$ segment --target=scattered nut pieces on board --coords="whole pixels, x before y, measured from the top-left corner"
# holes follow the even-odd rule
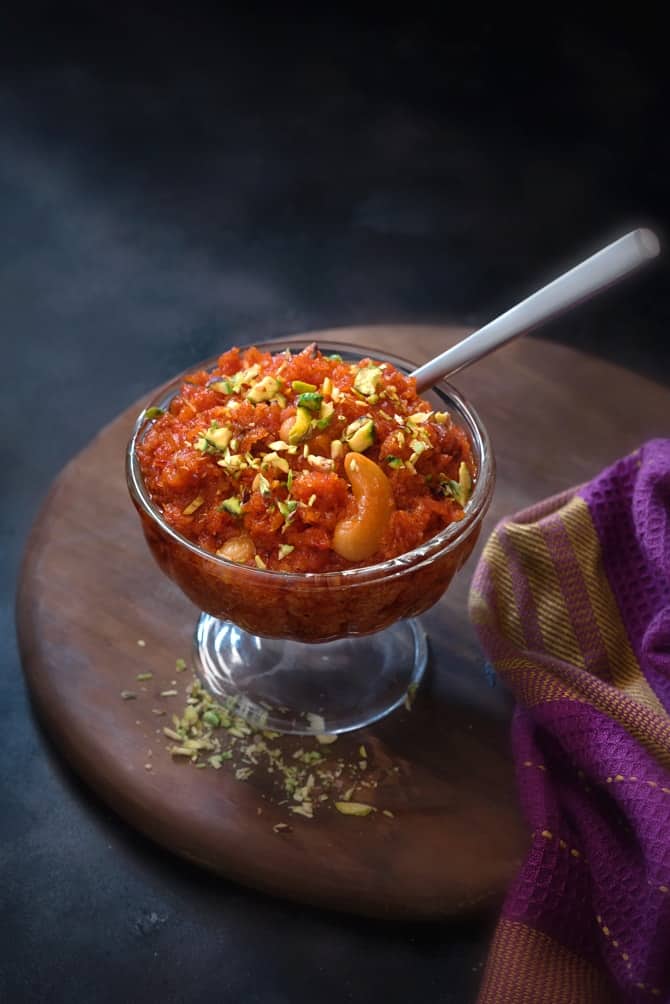
[[[373,744],[366,745],[340,737],[323,733],[311,736],[290,736],[258,726],[253,727],[236,713],[234,697],[220,703],[195,678],[184,687],[185,703],[181,713],[171,712],[170,723],[157,730],[167,741],[166,750],[172,757],[199,769],[228,770],[237,782],[247,783],[262,779],[265,791],[259,796],[290,814],[310,820],[326,809],[343,815],[361,818],[380,815],[393,820],[394,813],[378,803],[385,790],[398,786],[400,770],[382,751],[376,752]],[[173,707],[180,690],[160,690],[151,700]],[[281,822],[271,826],[275,834],[292,832],[289,823]],[[123,690],[120,696],[124,700],[141,698],[136,692]],[[159,707],[150,707],[151,714],[161,718],[169,712]],[[314,727],[323,720],[309,712],[306,717]],[[177,673],[188,669],[185,660],[177,659]],[[141,673],[135,679],[152,680],[152,673]]]

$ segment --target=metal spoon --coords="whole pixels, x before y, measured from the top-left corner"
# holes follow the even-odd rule
[[[655,234],[650,229],[637,229],[616,240],[540,289],[460,342],[417,369],[412,374],[416,379],[419,393],[440,380],[463,369],[514,338],[526,333],[571,307],[590,298],[603,289],[618,281],[659,254],[660,244]]]

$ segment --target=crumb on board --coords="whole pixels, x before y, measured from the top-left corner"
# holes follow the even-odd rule
[[[218,771],[227,767],[232,777],[241,784],[262,781],[267,790],[257,794],[277,809],[310,821],[326,809],[342,816],[362,819],[380,814],[389,819],[395,819],[393,811],[375,803],[398,786],[400,769],[383,753],[378,758],[374,739],[368,746],[355,741],[350,749],[332,748],[338,737],[321,731],[311,736],[289,736],[263,727],[263,721],[253,727],[237,713],[234,698],[218,702],[195,678],[185,688],[185,705],[181,713],[172,712],[169,724],[155,731],[167,741],[166,750],[175,759],[189,764],[197,769]],[[273,832],[278,834],[293,832],[287,822],[272,825]],[[159,692],[161,698],[179,697],[180,692],[175,686]],[[321,716],[312,714],[310,723],[317,729],[326,728]],[[120,693],[123,700],[137,699],[136,691],[125,690]],[[185,660],[176,659],[175,672],[182,672],[187,668]],[[168,715],[165,709],[152,707],[151,714],[161,717]],[[137,680],[152,679],[154,674],[146,672],[136,675]],[[150,750],[143,768],[152,771]],[[256,812],[260,817],[264,810],[258,805]]]

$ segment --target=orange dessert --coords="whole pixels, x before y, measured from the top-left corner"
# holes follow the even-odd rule
[[[168,524],[203,550],[239,563],[287,573],[328,573],[382,562],[412,550],[463,516],[475,473],[469,439],[447,412],[435,411],[417,395],[414,382],[387,362],[365,359],[352,363],[309,347],[298,354],[232,349],[221,356],[215,369],[189,375],[165,412],[151,411],[152,424],[136,447],[146,488]]]
[[[482,427],[467,405],[447,386],[431,391],[432,406],[417,395],[414,380],[386,361],[366,357],[352,361],[310,346],[299,352],[233,348],[202,370],[173,381],[139,417],[128,450],[128,484],[150,548],[160,567],[202,611],[254,634],[312,643],[379,631],[399,620],[422,613],[438,600],[475,545],[493,487],[493,462]]]

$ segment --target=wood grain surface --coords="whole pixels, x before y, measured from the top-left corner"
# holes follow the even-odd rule
[[[285,809],[268,804],[260,775],[240,784],[227,771],[199,770],[170,759],[151,708],[160,705],[180,712],[184,698],[158,698],[175,677],[175,658],[189,658],[197,611],[157,569],[149,554],[124,483],[124,449],[139,402],[104,429],[61,473],[44,505],[28,543],[18,595],[18,633],[25,674],[42,721],[67,759],[106,802],[146,835],[180,855],[235,880],[284,897],[374,916],[425,919],[467,911],[499,901],[520,860],[527,837],[517,807],[508,736],[510,703],[500,686],[491,686],[465,609],[469,581],[486,534],[501,516],[593,476],[602,467],[652,436],[667,434],[670,391],[616,367],[556,345],[526,337],[460,375],[453,382],[474,403],[491,433],[499,471],[495,498],[474,557],[438,605],[422,618],[432,646],[429,670],[411,712],[403,710],[355,737],[340,737],[338,750],[344,755],[362,741],[371,744],[401,766],[398,783],[384,798],[394,817],[349,818],[327,808],[313,821],[287,816]],[[360,344],[422,362],[466,334],[462,329],[420,326],[377,326],[331,330],[303,336]],[[121,701],[122,689],[141,690],[137,700]],[[292,832],[274,833],[273,824],[289,820]],[[153,672],[143,692],[135,675]]]

